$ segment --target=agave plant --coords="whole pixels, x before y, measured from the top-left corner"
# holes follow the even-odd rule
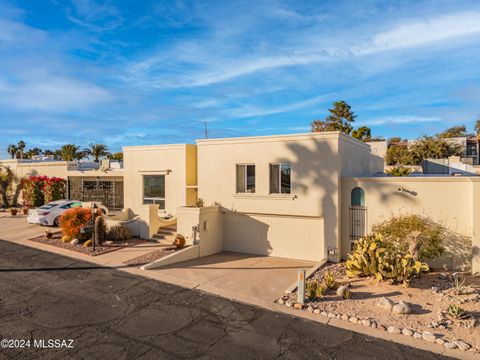
[[[324,281],[325,285],[328,289],[336,289],[338,286],[338,284],[333,273],[331,271],[327,271],[324,277]]]
[[[401,166],[397,166],[389,170],[384,171],[389,175],[398,177],[407,176],[411,174],[412,170],[409,168]]]
[[[468,315],[460,306],[453,304],[452,304],[448,306],[447,311],[447,315],[454,319],[464,319],[469,316]]]

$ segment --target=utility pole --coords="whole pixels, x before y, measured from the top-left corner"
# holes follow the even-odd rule
[[[208,139],[208,133],[207,122],[205,119],[204,124],[204,131],[205,139]]]

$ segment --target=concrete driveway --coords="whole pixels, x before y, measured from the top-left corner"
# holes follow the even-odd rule
[[[297,279],[297,270],[310,268],[317,263],[313,262],[226,252],[221,253],[152,270],[146,270],[150,276],[160,280],[190,288],[194,288],[216,294],[225,297],[270,308],[275,300]]]

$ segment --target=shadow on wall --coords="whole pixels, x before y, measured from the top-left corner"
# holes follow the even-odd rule
[[[472,265],[472,253],[474,250],[472,247],[472,238],[450,231],[447,234],[444,244],[445,252],[442,257],[429,261],[428,264],[434,268],[438,269],[444,266],[451,270],[460,271],[471,271]]]
[[[312,146],[307,146],[300,143],[291,143],[287,145],[288,149],[292,152],[296,160],[280,158],[276,161],[283,162],[290,162],[292,169],[292,193],[300,193],[306,196],[313,196],[318,193],[321,197],[318,206],[318,210],[315,216],[323,216],[325,221],[324,234],[324,254],[327,254],[326,247],[329,246],[336,247],[339,222],[337,214],[338,206],[338,195],[340,184],[338,178],[337,168],[338,164],[338,152],[332,148],[329,142],[316,141],[312,136]]]
[[[261,221],[261,217],[258,218],[253,215],[239,213],[222,208],[222,211],[224,215],[223,231],[224,243],[224,250],[229,251],[247,253],[251,253],[259,255],[268,255],[272,252],[272,247],[268,238],[268,233],[269,225]]]

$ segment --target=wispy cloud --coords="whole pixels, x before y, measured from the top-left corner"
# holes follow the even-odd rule
[[[380,118],[367,119],[357,122],[361,125],[369,125],[369,126],[389,124],[407,124],[422,123],[437,122],[442,120],[438,117],[413,116],[412,115],[404,116],[398,115],[400,116],[384,116]]]

